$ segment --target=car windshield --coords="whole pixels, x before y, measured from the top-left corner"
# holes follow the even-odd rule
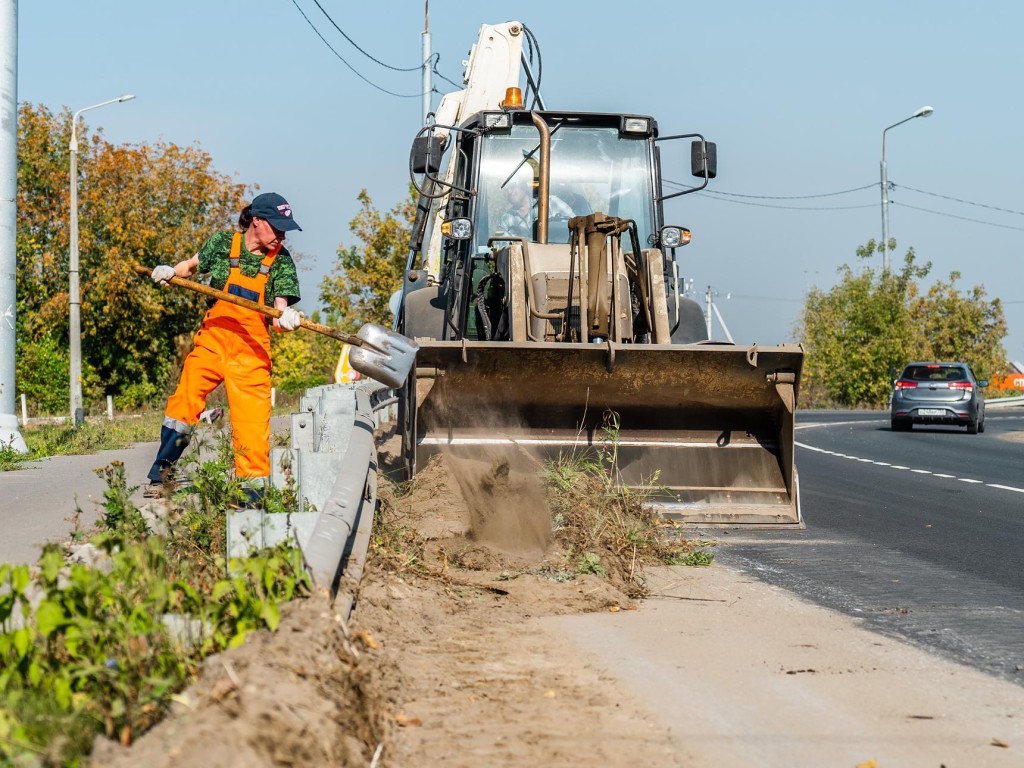
[[[945,365],[916,365],[907,367],[901,376],[903,380],[930,382],[955,382],[968,380],[965,370],[959,366]]]

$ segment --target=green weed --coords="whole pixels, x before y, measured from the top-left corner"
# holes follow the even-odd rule
[[[708,564],[712,555],[693,552],[693,545],[683,538],[668,535],[667,524],[648,504],[652,491],[634,489],[622,484],[618,471],[618,444],[620,425],[617,413],[605,413],[602,430],[604,438],[594,452],[563,455],[546,465],[543,475],[552,516],[553,531],[570,565],[559,570],[598,575],[615,583],[633,597],[645,595],[643,566],[653,564]],[[643,484],[646,489],[656,488],[659,479],[655,476]]]
[[[0,764],[81,765],[86,760],[94,737],[101,733],[126,745],[165,716],[172,695],[193,681],[203,657],[241,644],[252,631],[277,629],[282,604],[311,590],[299,550],[283,545],[229,563],[224,555],[223,510],[214,507],[234,492],[215,477],[224,469],[215,462],[200,466],[200,490],[188,494],[195,502],[165,536],[150,531],[140,510],[133,505],[123,466],[117,462],[99,472],[107,484],[99,530],[89,540],[104,555],[102,567],[67,562],[60,547],[48,546],[34,572],[27,566],[0,565]]]
[[[0,471],[20,469],[23,463],[31,458],[28,454],[24,454],[14,449],[10,444],[0,441]]]

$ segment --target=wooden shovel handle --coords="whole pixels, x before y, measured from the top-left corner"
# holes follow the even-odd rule
[[[174,276],[166,282],[223,301],[247,308],[272,318],[281,317],[282,311],[208,286],[192,280]],[[300,327],[334,338],[345,343],[360,347],[368,346],[361,337],[304,319],[300,319]],[[134,268],[138,274],[150,277],[153,270],[135,263]]]

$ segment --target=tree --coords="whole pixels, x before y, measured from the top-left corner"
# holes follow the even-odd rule
[[[350,223],[350,230],[362,242],[362,246],[340,247],[337,252],[338,259],[331,272],[321,283],[320,298],[327,310],[329,317],[337,322],[343,330],[354,331],[365,322],[375,322],[390,328],[392,317],[388,304],[391,295],[401,287],[408,254],[411,227],[415,217],[415,202],[410,188],[410,197],[382,215],[374,206],[372,200],[365,189],[358,194],[361,210]]]
[[[324,335],[304,330],[289,333],[271,333],[273,363],[272,380],[275,388],[286,393],[294,393],[332,381],[341,346],[339,342]],[[319,313],[314,312],[311,318],[314,322],[320,322]]]
[[[977,287],[967,296],[961,296],[954,286],[959,274],[951,275],[949,282],[939,282],[925,295],[921,296],[917,281],[927,276],[932,264],[916,265],[914,249],[909,249],[899,271],[876,271],[869,267],[855,273],[847,264],[840,268],[841,281],[827,293],[816,289],[808,292],[798,325],[807,352],[803,380],[805,402],[833,402],[845,406],[881,406],[888,400],[892,375],[911,359],[936,359],[961,360],[971,363],[981,375],[1005,368],[1005,355],[1000,342],[1006,330],[1000,301],[986,302],[984,289]],[[857,257],[869,260],[878,249],[874,240],[857,249]]]
[[[135,261],[149,267],[191,256],[212,232],[228,227],[252,190],[213,170],[211,157],[196,145],[181,147],[171,144],[112,145],[98,132],[79,144],[79,232],[83,375],[83,389],[87,402],[111,393],[122,407],[139,404],[164,391],[180,361],[178,338],[194,333],[205,306],[203,298],[181,290],[157,290],[132,270]],[[68,349],[69,163],[70,109],[54,115],[45,106],[19,105],[17,274],[19,355],[51,351],[53,340],[59,349]],[[51,382],[52,388],[68,392],[66,371],[63,380]]]
[[[969,362],[979,378],[988,379],[1007,372],[1006,354],[1001,342],[1008,330],[999,298],[987,302],[984,287],[976,286],[962,296],[955,285],[962,275],[954,270],[947,281],[940,281],[931,287],[926,295],[917,297],[912,301],[909,309],[912,323],[924,331],[925,345],[920,355],[921,359]]]

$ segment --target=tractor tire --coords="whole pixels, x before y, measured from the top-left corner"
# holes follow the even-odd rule
[[[416,468],[416,432],[417,428],[416,417],[416,379],[414,366],[410,373],[405,385],[398,392],[398,428],[401,442],[400,451],[401,479],[406,482],[413,480]]]

